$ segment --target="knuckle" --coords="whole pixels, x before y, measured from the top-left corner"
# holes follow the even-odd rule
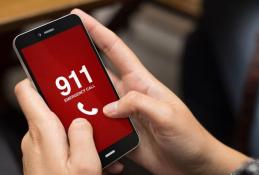
[[[166,103],[164,106],[163,111],[164,115],[166,116],[170,116],[174,115],[174,111],[173,106],[170,105]]]
[[[139,93],[135,91],[131,91],[127,94],[127,98],[129,102],[131,102],[135,100],[137,100],[138,96],[139,98]]]
[[[42,142],[42,135],[40,127],[36,125],[32,124],[30,124],[29,127],[29,134],[32,139],[33,142],[37,144]]]
[[[41,114],[45,116],[42,116],[37,119],[32,120],[28,120],[29,130],[29,134],[33,142],[34,143],[39,145],[40,144],[50,135],[55,134],[64,129],[62,125],[59,121],[55,114],[51,112],[47,113],[43,114]],[[52,131],[54,132],[51,132]]]
[[[112,31],[110,31],[111,35],[113,35],[113,39],[111,43],[113,44],[107,43],[103,43],[103,47],[102,45],[103,50],[106,54],[110,53],[112,50],[116,49],[117,44],[121,42],[122,42],[120,38]]]
[[[174,116],[175,115],[174,110],[172,106],[168,104],[165,104],[163,105],[159,108],[160,112],[160,113],[162,117],[159,118],[161,119],[159,119],[161,123],[168,124],[172,122],[172,116]]]
[[[132,114],[138,115],[138,108],[141,106],[142,94],[136,91],[130,91],[126,96],[124,104],[127,108],[130,112],[131,111]]]
[[[24,154],[28,149],[29,145],[29,140],[30,142],[29,138],[30,140],[29,136],[30,138],[28,131],[24,136],[21,142],[21,149]]]

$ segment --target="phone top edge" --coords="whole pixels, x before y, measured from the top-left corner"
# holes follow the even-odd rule
[[[28,30],[19,34],[15,37],[13,41],[14,41],[19,37],[22,35],[26,34],[33,31],[37,29],[41,29],[40,28],[48,25],[61,19],[65,18],[69,16],[73,16],[75,14],[68,14],[66,15],[65,15],[59,18],[55,19],[43,24]]]
[[[63,28],[63,29],[56,32],[54,32],[54,34],[58,32],[60,32],[71,26],[76,25],[82,23],[82,22],[79,16],[75,14],[68,14],[56,19],[55,19],[43,24],[36,27],[32,28],[17,35],[13,40],[13,48],[15,45],[19,49],[40,41],[42,41],[48,37],[48,34],[45,34],[43,30],[47,29],[50,25],[51,26],[55,28],[59,28],[59,26],[68,26]],[[39,37],[35,37],[36,33],[38,33],[38,32],[43,35]],[[26,37],[30,37],[29,41],[25,40]],[[67,18],[71,20],[63,20],[66,18]]]

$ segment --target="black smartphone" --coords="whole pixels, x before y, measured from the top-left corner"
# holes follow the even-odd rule
[[[19,35],[14,39],[13,44],[14,49],[26,73],[51,110],[59,117],[66,130],[68,130],[70,124],[76,118],[86,118],[92,124],[93,128],[95,144],[103,167],[105,167],[117,160],[138,146],[139,140],[137,133],[129,118],[125,119],[111,119],[104,116],[102,110],[105,105],[119,99],[119,97],[106,71],[105,67],[89,34],[83,25],[78,15],[70,14]]]

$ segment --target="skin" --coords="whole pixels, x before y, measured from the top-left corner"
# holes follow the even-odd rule
[[[121,98],[121,99],[105,106],[103,110],[107,117],[115,118],[120,118],[131,115],[140,137],[140,144],[138,148],[128,155],[131,159],[152,172],[154,174],[185,174],[216,175],[229,174],[238,168],[245,162],[249,161],[248,157],[228,147],[221,143],[207,132],[199,123],[188,109],[177,96],[155,78],[140,62],[133,52],[112,32],[106,28],[90,16],[75,8],[72,13],[78,15],[82,20],[98,47],[104,52],[118,73],[116,75],[109,71],[110,76]],[[100,161],[94,144],[91,125],[84,119],[77,119],[71,123],[67,136],[61,123],[56,115],[50,110],[42,99],[32,86],[28,80],[24,80],[15,86],[15,92],[19,103],[25,115],[29,125],[29,130],[23,139],[22,144],[24,175],[42,174],[57,175],[98,175],[102,174]],[[115,173],[120,173],[123,169],[123,164],[117,163],[108,168],[106,172]]]

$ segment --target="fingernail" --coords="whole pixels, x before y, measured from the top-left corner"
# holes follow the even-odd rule
[[[107,105],[103,108],[103,112],[106,114],[111,114],[116,113],[118,106],[118,102],[116,101],[117,102],[113,102]]]
[[[78,119],[74,119],[72,123],[73,125],[82,126],[80,125],[85,125],[86,123],[86,119],[82,118],[76,118]]]

